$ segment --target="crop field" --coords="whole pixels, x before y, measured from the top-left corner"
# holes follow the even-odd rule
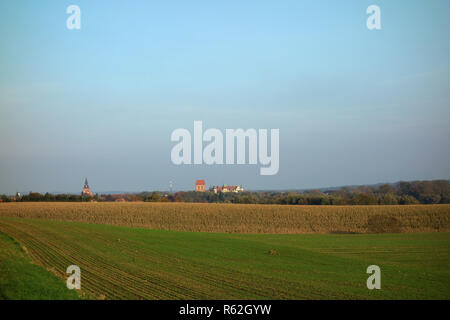
[[[345,207],[167,203],[1,203],[0,208],[0,299],[230,299],[450,299],[450,260],[449,205],[379,206],[351,206]],[[78,265],[81,269],[82,290],[75,292],[65,288],[66,268],[70,265]],[[374,264],[380,266],[382,273],[382,290],[368,290],[366,268]]]
[[[40,268],[48,274],[31,283],[27,289],[34,297],[55,281],[47,276],[52,275],[63,288],[66,268],[74,264],[81,267],[81,290],[78,297],[85,299],[450,299],[450,232],[386,234],[251,234],[190,232],[168,231],[85,223],[2,217],[0,221],[0,236],[0,247],[11,246],[11,238],[21,245],[15,245],[13,256],[23,257],[26,253],[33,262],[29,267]],[[366,268],[373,263],[381,267],[381,290],[368,290],[366,286]],[[7,298],[21,298],[23,294],[19,287],[12,290]],[[30,269],[23,266],[5,274],[18,273]],[[14,286],[4,274],[2,286]],[[0,269],[4,266],[5,255],[0,250]],[[59,298],[67,298],[63,293]]]
[[[78,299],[77,292],[67,290],[66,286],[57,278],[50,273],[46,271],[44,267],[32,263],[26,253],[16,241],[4,233],[0,232],[0,300],[5,299]]]
[[[291,234],[320,233],[377,233],[450,232],[450,205],[422,205],[362,206],[307,206],[216,204],[184,203],[76,203],[41,202],[37,203],[0,203],[0,217],[14,217],[79,222],[148,228],[152,229],[182,231],[236,233]]]

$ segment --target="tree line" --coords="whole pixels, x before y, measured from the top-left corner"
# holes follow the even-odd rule
[[[129,201],[162,202],[193,202],[218,203],[265,204],[298,205],[397,205],[420,204],[450,204],[450,184],[448,180],[401,182],[393,184],[384,184],[372,186],[345,187],[334,189],[311,190],[301,191],[263,191],[232,193],[215,193],[211,191],[202,192],[184,191],[169,193],[157,191],[125,194],[119,195],[122,200]],[[4,202],[13,201],[59,201],[70,202],[93,201],[116,201],[118,196],[108,195],[83,196],[68,194],[42,194],[33,192],[16,199],[4,195],[0,197]]]
[[[269,204],[296,205],[396,205],[419,204],[446,204],[450,203],[450,183],[446,180],[400,182],[393,184],[383,184],[376,186],[343,187],[336,189],[323,190],[289,191],[282,192],[278,191],[266,191],[234,193],[222,193],[216,194],[212,192],[179,192],[166,196],[156,192],[152,193],[144,193],[140,194],[144,201],[200,202],[216,203]]]

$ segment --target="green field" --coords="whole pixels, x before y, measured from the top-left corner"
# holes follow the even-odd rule
[[[42,266],[34,265],[20,245],[4,233],[0,232],[0,299],[26,299],[30,300],[35,299],[78,299],[77,293],[68,290],[64,284],[53,275],[45,270]]]
[[[1,249],[0,260],[2,298],[56,298],[51,294],[41,294],[49,287],[59,289],[53,292],[59,298],[68,298],[73,292],[65,288],[65,269],[71,264],[80,265],[82,290],[78,293],[81,298],[108,299],[450,299],[450,233],[360,234],[315,234],[303,235],[237,234],[164,231],[130,227],[18,218],[0,218],[0,231],[9,236],[0,236]],[[381,267],[382,290],[368,290],[366,286],[366,268],[373,264]],[[49,272],[31,263],[20,247],[11,238],[20,243],[34,263],[45,267]],[[26,288],[24,280],[18,284],[23,274],[33,278]]]

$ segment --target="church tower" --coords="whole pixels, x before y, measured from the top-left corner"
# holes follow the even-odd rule
[[[84,196],[91,196],[95,195],[91,191],[89,187],[87,178],[85,178],[85,181],[83,189],[81,195]]]

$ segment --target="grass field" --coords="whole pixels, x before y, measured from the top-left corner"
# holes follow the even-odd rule
[[[80,266],[82,290],[80,296],[98,299],[450,299],[450,232],[386,234],[257,234],[182,232],[39,219],[9,218],[1,217],[0,222],[0,231],[15,239],[26,249],[29,257],[37,264],[51,271],[47,275],[55,274],[63,287],[66,267],[73,264]],[[14,286],[24,269],[13,265],[13,284],[3,282],[10,279],[10,273],[3,274],[5,256],[26,258],[9,237],[0,236],[1,248],[6,244],[9,249],[1,251],[2,285]],[[366,267],[373,264],[381,267],[382,290],[367,290],[366,285]],[[17,287],[6,298],[22,297],[39,296],[43,289],[38,286],[27,288],[33,294],[21,295]],[[55,281],[53,277],[39,279],[40,286],[45,288]]]
[[[165,230],[205,232],[290,234],[319,233],[348,233],[445,232],[450,232],[450,205],[372,206],[308,206],[260,205],[182,203],[50,203],[0,203],[0,217],[17,217],[80,222],[137,227]]]
[[[0,232],[0,299],[56,299],[78,299],[77,293],[67,289],[64,283],[40,266],[33,264],[31,260],[18,243],[4,233]]]

